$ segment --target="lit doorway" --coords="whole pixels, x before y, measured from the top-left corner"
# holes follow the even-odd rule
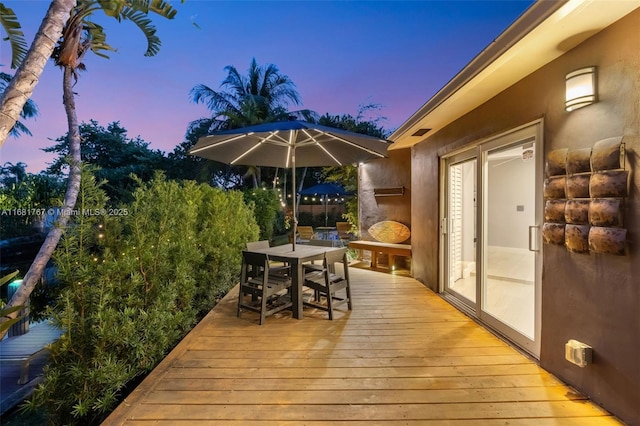
[[[542,122],[538,122],[482,142],[469,149],[443,159],[442,239],[442,290],[446,297],[462,309],[505,336],[535,356],[539,356],[540,317],[541,247],[539,227],[542,221],[542,197],[539,183],[542,179]]]

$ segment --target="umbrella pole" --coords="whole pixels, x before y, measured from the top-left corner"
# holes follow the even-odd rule
[[[328,197],[325,193],[325,227],[329,226],[328,225]]]
[[[295,137],[297,136],[295,131],[290,131],[290,144],[292,151],[292,157],[291,155],[292,163],[292,194],[293,206],[292,210],[293,216],[293,250],[294,252],[296,247],[297,231],[297,216],[296,207],[297,201],[296,178],[296,170],[295,147]]]

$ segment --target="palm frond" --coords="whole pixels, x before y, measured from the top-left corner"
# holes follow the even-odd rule
[[[102,26],[91,21],[85,21],[85,28],[86,40],[91,51],[98,56],[108,59],[110,57],[104,52],[116,52],[117,50],[108,44],[106,40],[106,34]]]
[[[4,40],[9,42],[11,47],[12,53],[11,68],[14,69],[18,67],[25,57],[27,52],[27,44],[25,40],[23,31],[15,13],[12,9],[5,7],[4,4],[0,3],[0,22],[2,26],[7,34],[7,36]]]
[[[114,17],[119,21],[123,10],[126,4],[126,1],[118,0],[97,0],[97,2],[100,6],[100,7],[107,16]]]
[[[16,122],[9,132],[9,133],[12,137],[17,138],[22,134],[29,135],[27,136],[32,136],[32,134],[30,130],[21,122],[20,121],[16,121]]]
[[[185,134],[185,139],[191,141],[195,143],[199,137],[206,135],[214,124],[214,118],[211,117],[207,118],[206,117],[189,122]]]
[[[11,273],[4,276],[0,277],[0,286],[4,285],[10,282],[13,278],[17,276],[19,272],[20,271],[16,270],[15,271]]]
[[[265,86],[263,82],[262,83],[264,72],[263,68],[259,66],[253,57],[248,71],[248,77],[246,87],[246,93],[253,95],[261,95]]]
[[[202,103],[206,103],[206,101],[210,95],[210,93],[215,91],[206,85],[202,84],[198,84],[191,89],[189,93],[192,102],[196,104]]]
[[[148,10],[168,19],[173,19],[177,13],[177,10],[170,5],[169,3],[162,0],[152,0]]]
[[[200,103],[205,104],[209,110],[216,115],[222,111],[232,109],[237,109],[237,104],[233,98],[226,93],[220,93],[203,84],[195,86],[191,89],[190,94],[192,101],[197,104]]]
[[[122,16],[126,19],[128,19],[134,23],[144,34],[147,40],[147,49],[144,56],[155,56],[159,51],[161,44],[160,38],[156,35],[156,29],[152,24],[152,22],[148,15],[141,11],[127,7],[123,9]]]
[[[227,88],[231,89],[229,93],[233,93],[240,98],[247,94],[245,78],[242,76],[234,66],[226,66],[224,69],[228,74],[221,84],[221,87]]]

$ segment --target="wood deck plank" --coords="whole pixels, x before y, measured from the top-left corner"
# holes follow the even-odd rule
[[[239,320],[235,315],[237,295],[234,290],[193,330],[110,416],[104,425],[258,425],[384,425],[483,426],[488,425],[539,426],[581,426],[620,424],[615,418],[562,383],[535,363],[481,327],[412,278],[355,269],[350,270],[353,289],[354,311],[337,313],[335,321],[328,321],[325,313],[305,308],[303,320],[292,319],[289,311],[269,317],[263,326],[257,326],[257,316],[247,312]]]
[[[579,395],[567,394],[564,386],[558,385],[547,387],[524,387],[515,389],[505,388],[475,389],[440,389],[418,390],[386,390],[380,389],[347,391],[343,390],[328,390],[307,391],[291,390],[239,391],[230,392],[217,390],[203,391],[155,391],[150,394],[145,403],[154,404],[190,404],[201,405],[216,401],[221,404],[233,404],[237,405],[246,404],[247,399],[258,405],[283,404],[297,404],[301,401],[312,402],[322,405],[331,404],[344,404],[345,400],[361,403],[366,402],[380,404],[416,404],[439,403],[475,403],[533,401],[541,401],[545,400],[564,401],[585,399]]]
[[[203,378],[199,379],[187,378],[173,378],[163,381],[157,385],[156,389],[161,390],[226,390],[230,391],[243,390],[254,390],[258,391],[267,389],[278,390],[363,390],[384,389],[392,390],[417,389],[425,390],[436,389],[473,389],[494,388],[543,387],[560,385],[561,382],[549,375],[522,375],[520,376],[502,376],[423,378],[362,378],[349,380],[333,378],[274,378],[268,378],[259,380],[239,378]]]
[[[366,419],[377,422],[401,419],[414,420],[501,419],[520,418],[571,417],[603,417],[607,414],[591,404],[572,401],[555,401],[533,402],[517,401],[519,402],[411,404],[360,404],[356,403],[330,404],[290,404],[282,403],[262,406],[253,404],[235,405],[223,405],[203,404],[199,405],[185,404],[142,404],[137,407],[136,419],[153,420],[157,419],[196,420],[208,419],[217,420],[244,420],[250,423],[257,419],[305,422],[311,420],[330,422],[337,420],[359,420]]]
[[[616,419],[611,417],[575,417],[567,418],[497,419],[486,420],[488,419],[444,420],[389,420],[384,422],[384,426],[610,426],[621,425]],[[225,420],[224,422],[208,420],[155,420],[151,422],[146,420],[129,420],[127,426],[147,426],[151,424],[155,426],[213,426],[223,424],[227,426],[247,426],[246,420]],[[301,422],[279,420],[275,421],[265,420],[256,420],[251,422],[251,426],[284,426],[299,425]],[[371,426],[373,422],[365,420],[350,420],[344,421],[336,420],[331,422],[331,426]],[[327,426],[326,421],[304,421],[304,426]]]

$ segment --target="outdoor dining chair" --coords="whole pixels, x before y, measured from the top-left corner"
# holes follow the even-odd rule
[[[312,226],[302,226],[298,225],[297,228],[298,237],[297,241],[301,243],[309,243],[309,241],[315,238],[316,238],[315,231],[314,231]]]
[[[270,274],[275,275],[290,275],[290,268],[287,264],[270,262]],[[268,240],[259,240],[261,241],[247,242],[246,247],[248,251],[252,251],[270,248],[270,244]]]
[[[347,222],[336,222],[336,229],[338,233],[338,237],[343,243],[346,242],[348,246],[348,241],[352,240],[356,237],[352,232],[352,225]]]
[[[293,307],[289,291],[292,284],[291,276],[279,275],[270,274],[269,256],[265,254],[243,251],[243,259],[237,309],[237,316],[240,317],[243,310],[247,310],[256,312],[260,315],[259,324],[262,325],[266,317],[282,310]]]
[[[332,320],[334,315],[334,309],[346,303],[349,310],[352,310],[352,301],[348,268],[347,249],[343,248],[338,250],[330,250],[325,253],[322,265],[305,265],[305,275],[304,286],[314,290],[314,296],[313,300],[305,301],[304,304],[327,312],[329,319]],[[338,263],[342,263],[342,274],[339,274],[335,266]]]

